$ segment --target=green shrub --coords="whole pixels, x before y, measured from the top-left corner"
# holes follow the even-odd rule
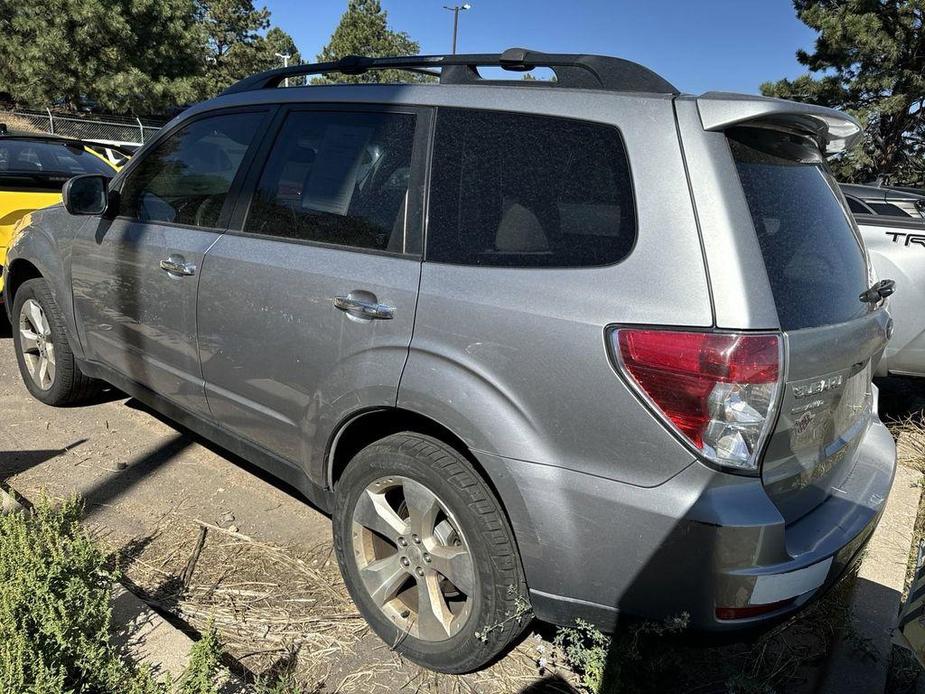
[[[193,645],[190,651],[188,666],[180,682],[179,694],[219,694],[218,677],[221,667],[221,646],[215,624],[210,622],[202,638]]]
[[[116,576],[109,568],[109,558],[91,539],[79,522],[84,507],[74,498],[55,508],[44,498],[32,512],[0,515],[0,694],[162,694],[167,689],[155,680],[148,669],[135,669],[125,662],[110,643],[111,589]]]
[[[575,627],[559,629],[553,643],[564,655],[568,664],[581,678],[582,685],[592,692],[598,692],[602,685],[607,662],[607,652],[612,640],[592,625],[578,618]]]

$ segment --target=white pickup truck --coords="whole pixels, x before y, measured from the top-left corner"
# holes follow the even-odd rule
[[[881,214],[854,214],[870,255],[878,279],[888,278],[896,281],[896,290],[889,300],[896,330],[878,367],[878,375],[905,375],[925,377],[925,217],[917,217],[912,214],[897,216]],[[925,195],[920,198],[925,203]]]

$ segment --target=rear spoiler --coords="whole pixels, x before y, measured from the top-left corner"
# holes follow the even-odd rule
[[[799,132],[813,138],[824,153],[831,154],[847,150],[856,143],[863,131],[859,121],[849,114],[837,110],[814,105],[773,98],[721,92],[708,92],[696,98],[703,127],[708,131],[720,131],[739,125],[753,124]]]

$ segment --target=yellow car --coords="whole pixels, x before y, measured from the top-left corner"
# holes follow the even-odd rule
[[[50,135],[2,135],[0,139],[0,271],[5,266],[7,250],[16,224],[26,215],[35,210],[61,202],[61,187],[72,176],[87,173],[93,173],[114,176],[118,169],[92,149],[94,144]],[[0,273],[0,291],[3,287],[3,277]]]

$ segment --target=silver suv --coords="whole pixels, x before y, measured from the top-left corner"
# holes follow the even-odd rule
[[[515,48],[500,54],[368,59],[282,69],[254,76],[171,121],[112,181],[90,175],[69,180],[62,205],[35,213],[12,242],[6,289],[22,377],[35,398],[52,405],[71,404],[103,380],[277,475],[332,515],[338,560],[357,607],[384,641],[413,661],[450,673],[478,669],[522,632],[526,612],[565,625],[580,617],[611,629],[621,614],[659,618],[686,614],[695,628],[725,632],[772,623],[795,612],[839,579],[859,555],[879,519],[895,469],[895,445],[879,418],[871,377],[891,331],[884,285],[874,284],[857,228],[822,159],[855,139],[859,123],[843,113],[808,105],[730,94],[683,95],[661,77],[632,62],[599,56],[543,54]],[[324,73],[364,74],[381,68],[437,74],[440,84],[278,87],[286,77]],[[486,79],[478,70],[487,66],[513,71],[550,67],[556,82]]]

